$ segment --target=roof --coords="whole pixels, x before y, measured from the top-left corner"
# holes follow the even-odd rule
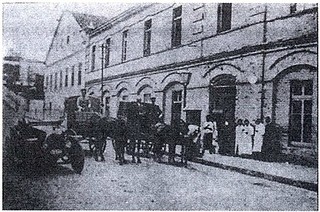
[[[109,21],[109,19],[103,16],[98,16],[81,13],[73,12],[71,12],[77,22],[81,28],[87,32],[91,29],[94,29],[99,26],[108,21]]]

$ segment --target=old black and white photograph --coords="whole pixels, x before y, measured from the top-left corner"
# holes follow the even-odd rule
[[[90,210],[249,211],[319,211],[318,202],[318,4],[313,1],[296,3],[234,2],[138,2],[94,2],[84,1],[24,2],[2,1],[2,8],[2,187],[2,210]]]

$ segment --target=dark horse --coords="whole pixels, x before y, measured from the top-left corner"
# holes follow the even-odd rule
[[[176,147],[177,145],[181,145],[181,163],[185,163],[186,165],[188,158],[188,151],[190,148],[191,144],[191,140],[187,135],[188,131],[188,127],[186,123],[182,120],[177,124],[175,125],[169,125],[162,123],[157,123],[154,128],[154,142],[153,151],[155,156],[155,160],[160,162],[161,158],[164,153],[163,148],[167,145],[169,146],[168,153],[169,156],[168,161],[170,163],[175,163],[174,158],[176,154]]]
[[[109,137],[113,139],[113,145],[116,155],[116,159],[118,159],[121,166],[125,161],[124,156],[125,148],[127,144],[128,137],[128,133],[125,121],[120,119],[103,117],[98,120],[96,126],[94,127],[98,130],[96,132],[97,138],[101,141],[105,140]]]

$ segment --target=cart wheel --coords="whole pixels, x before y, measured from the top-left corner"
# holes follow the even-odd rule
[[[72,148],[72,153],[70,157],[71,163],[72,168],[73,168],[76,173],[81,174],[82,171],[84,167],[84,161],[85,159],[84,152],[80,145],[78,144],[74,144]]]

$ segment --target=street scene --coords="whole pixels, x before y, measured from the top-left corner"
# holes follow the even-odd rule
[[[318,4],[308,3],[275,4],[243,3],[97,3],[58,2],[54,3],[3,3],[3,73],[2,136],[3,210],[229,210],[318,211],[318,82],[317,78],[318,56]]]

